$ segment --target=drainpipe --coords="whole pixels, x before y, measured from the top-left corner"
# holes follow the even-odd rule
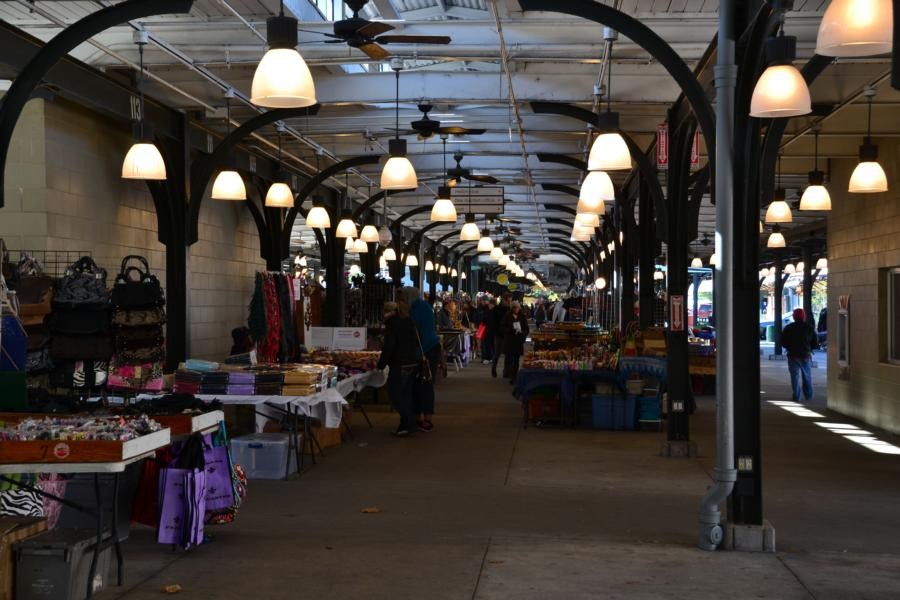
[[[734,233],[733,136],[734,106],[737,69],[735,62],[734,20],[734,2],[720,2],[717,53],[717,64],[714,70],[717,97],[715,186],[716,204],[716,243],[717,261],[715,279],[717,305],[716,315],[717,337],[717,365],[716,463],[714,470],[714,485],[703,498],[699,516],[699,548],[710,551],[715,550],[723,540],[720,505],[731,493],[737,476],[734,467],[734,432],[733,419],[734,393],[732,387],[734,369],[733,334]]]

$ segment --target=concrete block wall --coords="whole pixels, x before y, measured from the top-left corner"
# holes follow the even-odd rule
[[[887,173],[889,192],[881,194],[849,194],[846,187],[857,160],[832,160],[830,191],[834,208],[828,216],[828,319],[829,341],[828,370],[828,404],[830,408],[895,433],[900,433],[900,366],[886,362],[887,323],[884,312],[883,285],[881,281],[883,269],[900,266],[900,142],[893,139],[875,139],[879,146],[879,161]],[[841,378],[841,370],[837,363],[837,346],[838,298],[843,295],[850,295],[850,348],[848,378]]]
[[[145,182],[121,180],[121,162],[131,142],[130,128],[111,123],[91,112],[61,100],[50,102],[31,100],[16,129],[10,163],[7,167],[7,206],[0,210],[0,236],[6,237],[8,247],[90,252],[98,263],[108,270],[110,286],[124,256],[135,253],[147,257],[151,268],[165,286],[165,247],[158,241],[155,209]],[[259,241],[252,218],[241,204],[211,201],[207,198],[202,205],[198,242],[189,249],[189,352],[192,357],[221,361],[231,347],[230,330],[245,323],[255,272],[266,267],[259,255]]]

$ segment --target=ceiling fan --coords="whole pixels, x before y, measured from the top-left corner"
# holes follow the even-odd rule
[[[390,52],[381,46],[384,44],[434,44],[445,45],[451,43],[451,38],[447,36],[385,35],[381,35],[396,28],[387,23],[376,21],[370,21],[360,17],[359,12],[364,7],[368,0],[347,0],[346,4],[353,12],[353,17],[335,22],[333,28],[334,34],[321,34],[333,38],[325,43],[346,43],[351,47],[358,48],[374,60],[383,60],[391,56]]]
[[[472,175],[470,169],[461,166],[461,162],[463,158],[462,152],[457,152],[452,156],[457,165],[447,170],[448,184],[452,187],[460,183],[462,179],[490,184],[496,184],[500,181],[491,175]]]
[[[520,220],[513,219],[496,215],[487,215],[488,223],[489,225],[493,225],[494,221],[498,221],[502,224],[503,223],[509,223],[518,225],[522,223]]]
[[[487,129],[470,129],[463,127],[454,126],[446,127],[441,127],[440,121],[429,118],[428,113],[433,109],[433,105],[429,104],[419,104],[418,108],[423,114],[423,119],[411,122],[411,127],[418,135],[420,139],[428,139],[437,133],[443,136],[450,135],[480,135],[485,133]]]

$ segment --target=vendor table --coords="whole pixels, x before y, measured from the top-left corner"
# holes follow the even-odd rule
[[[26,488],[40,495],[89,514],[94,513],[96,517],[96,537],[87,583],[86,598],[91,598],[93,594],[93,583],[100,552],[111,545],[115,548],[117,567],[117,583],[120,587],[124,582],[124,560],[118,533],[118,500],[121,474],[128,465],[154,456],[156,451],[170,443],[169,435],[155,437],[157,441],[140,454],[117,462],[97,462],[67,463],[63,462],[0,464],[0,479],[14,485]],[[93,473],[96,508],[92,509],[45,492],[37,487],[21,484],[7,475],[26,473],[51,473],[60,474]],[[103,506],[100,482],[100,474],[114,474],[113,490],[111,535],[105,542],[103,538]]]
[[[513,395],[521,400],[523,405],[523,426],[527,428],[528,416],[528,404],[529,396],[538,388],[550,386],[558,387],[560,395],[561,411],[561,417],[564,422],[569,418],[572,425],[577,425],[576,394],[578,384],[583,383],[607,382],[616,385],[619,389],[623,390],[621,378],[614,370],[608,369],[581,370],[575,369],[533,369],[521,368],[517,375]]]

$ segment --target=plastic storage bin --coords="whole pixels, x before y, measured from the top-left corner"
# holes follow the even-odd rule
[[[660,399],[656,396],[640,396],[638,399],[638,417],[640,421],[659,421],[661,417],[660,410]]]
[[[16,600],[79,600],[86,597],[89,573],[96,533],[90,530],[78,529],[55,529],[38,535],[16,544]],[[100,551],[92,586],[94,593],[104,589],[108,581],[112,549],[108,547]]]
[[[293,472],[296,468],[295,452],[289,452],[289,435],[285,433],[257,433],[230,439],[233,461],[243,467],[249,479],[285,479],[287,460],[291,460],[288,472]]]

